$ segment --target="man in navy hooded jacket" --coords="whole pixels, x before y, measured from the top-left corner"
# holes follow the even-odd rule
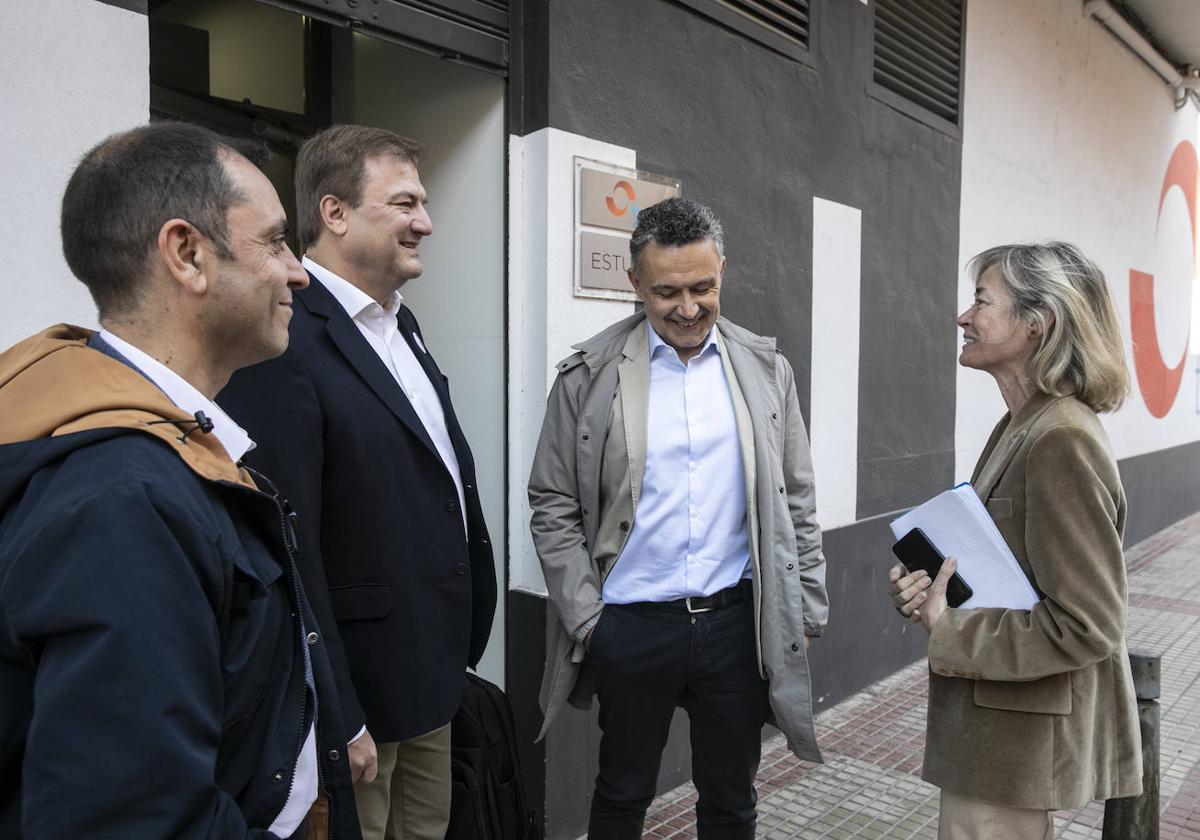
[[[269,180],[228,142],[202,127],[161,123],[112,136],[87,154],[71,178],[62,202],[62,237],[67,263],[95,298],[103,331],[96,333],[60,324],[0,354],[0,836],[7,838],[260,838],[305,836],[307,813],[322,788],[328,797],[331,838],[358,837],[338,704],[322,639],[295,572],[295,532],[286,503],[265,480],[239,466],[251,439],[211,401],[235,369],[280,354],[287,345],[291,294],[308,280],[285,242],[286,218]]]

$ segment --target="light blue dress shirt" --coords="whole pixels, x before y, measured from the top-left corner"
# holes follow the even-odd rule
[[[609,604],[673,600],[689,596],[705,596],[734,585],[749,574],[749,545],[743,465],[732,399],[714,327],[700,351],[685,365],[647,322],[650,366],[645,468],[632,532],[603,585],[602,599]]]

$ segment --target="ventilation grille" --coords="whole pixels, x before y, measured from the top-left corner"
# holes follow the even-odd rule
[[[776,51],[792,57],[799,57],[808,53],[809,37],[809,0],[680,0],[683,4],[756,41]]]
[[[958,126],[959,111],[963,22],[963,0],[875,0],[873,77],[877,84],[946,121]]]

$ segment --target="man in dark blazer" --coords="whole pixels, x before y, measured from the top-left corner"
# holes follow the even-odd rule
[[[357,803],[365,839],[444,837],[450,806],[449,723],[460,703],[466,667],[477,664],[486,646],[497,600],[493,556],[476,488],[472,455],[452,408],[447,381],[426,349],[414,314],[402,303],[399,288],[422,273],[418,244],[433,231],[417,169],[418,144],[383,129],[349,125],[329,128],[305,142],[296,161],[297,228],[311,285],[296,295],[289,350],[283,357],[242,371],[219,396],[219,403],[260,442],[245,460],[273,476],[300,516],[300,569],[329,648],[346,722]]]

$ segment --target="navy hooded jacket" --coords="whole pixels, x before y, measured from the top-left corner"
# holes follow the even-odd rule
[[[332,838],[359,838],[340,715],[324,647],[295,572],[288,519],[279,499],[260,491],[210,434],[184,432],[196,424],[135,370],[86,346],[87,331],[57,326],[0,354],[0,838],[264,838],[287,798],[297,755],[311,720],[302,645],[309,645],[318,699],[318,747],[321,787],[330,800]]]

